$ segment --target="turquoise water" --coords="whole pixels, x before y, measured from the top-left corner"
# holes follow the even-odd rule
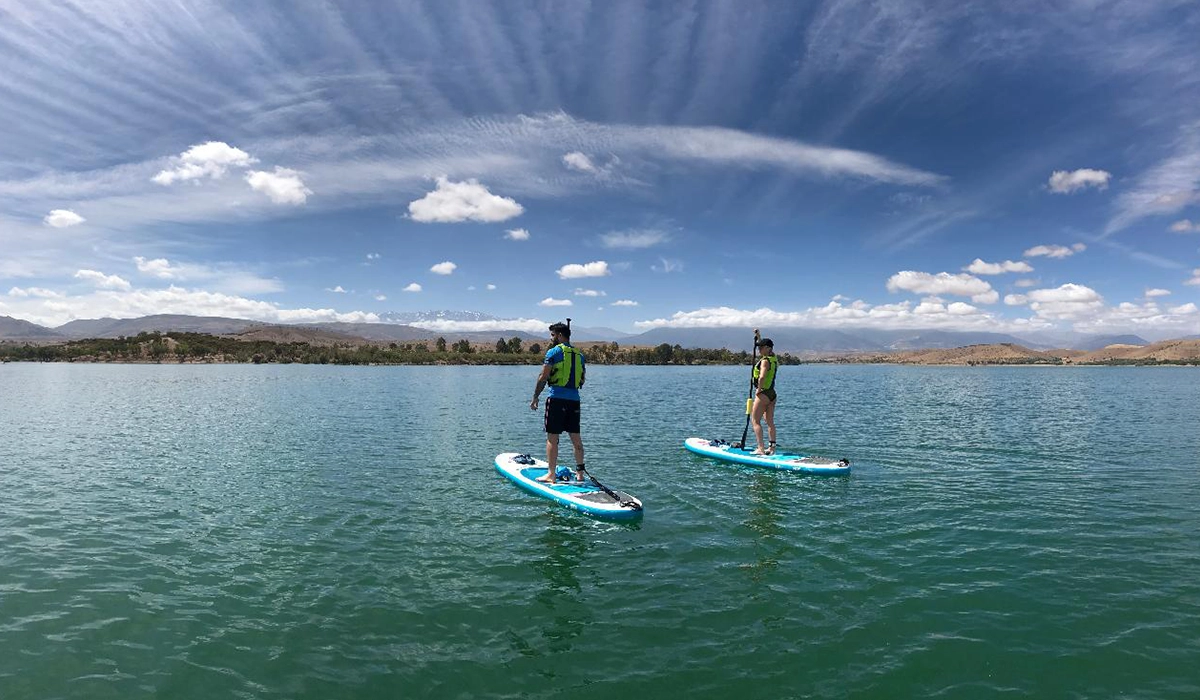
[[[539,415],[527,409],[536,367],[120,366],[12,363],[0,366],[0,698],[593,698],[636,695],[653,698],[1196,698],[1200,690],[1200,371],[1190,368],[800,366],[781,371],[780,445],[854,461],[849,477],[816,477],[719,464],[683,451],[685,436],[740,438],[745,386],[743,368],[593,367],[585,390],[584,433],[592,473],[646,501],[646,516],[636,524],[601,523],[526,494],[493,471],[496,452],[542,450]]]

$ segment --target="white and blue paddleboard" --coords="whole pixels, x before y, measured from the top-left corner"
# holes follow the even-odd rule
[[[574,481],[574,472],[565,467],[559,466],[559,480],[553,485],[536,480],[546,474],[548,465],[545,461],[516,453],[502,453],[495,458],[495,469],[525,490],[573,509],[593,516],[614,519],[629,519],[640,517],[643,513],[641,500],[622,491],[603,488],[593,481]],[[563,481],[563,476],[569,476],[573,481]]]
[[[723,440],[713,440],[691,436],[684,443],[685,448],[695,453],[729,462],[795,472],[830,475],[842,475],[850,473],[850,460],[780,452],[770,455],[755,455],[752,449],[740,448]]]

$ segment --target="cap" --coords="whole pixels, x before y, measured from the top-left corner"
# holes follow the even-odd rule
[[[773,341],[769,338],[762,338],[755,344],[760,347],[764,346],[768,346],[773,348]]]

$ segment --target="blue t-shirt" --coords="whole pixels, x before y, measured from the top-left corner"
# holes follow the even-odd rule
[[[550,385],[548,397],[553,398],[575,401],[580,401],[580,395],[577,388],[569,387],[563,387]],[[561,348],[557,346],[553,346],[547,352],[543,364],[552,366],[559,364],[564,361],[564,354]],[[581,368],[585,365],[583,354],[579,352]],[[567,343],[568,346],[574,347]]]

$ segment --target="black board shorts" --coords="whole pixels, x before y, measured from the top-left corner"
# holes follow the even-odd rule
[[[545,430],[547,434],[576,433],[580,433],[580,402],[556,398],[547,398],[545,402]]]

